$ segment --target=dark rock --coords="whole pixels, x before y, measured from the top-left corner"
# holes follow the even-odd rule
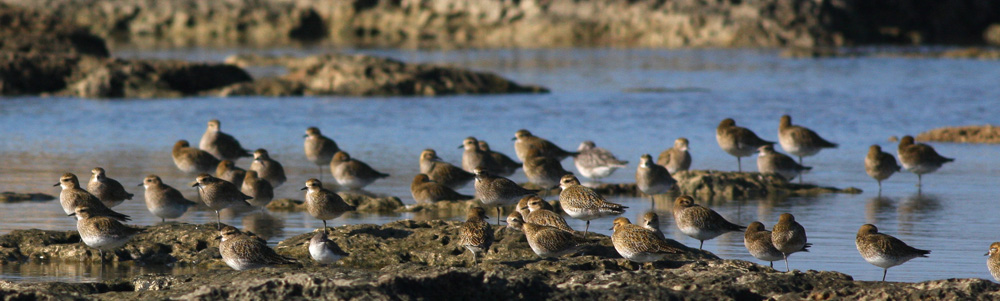
[[[210,64],[175,61],[143,60],[100,59],[96,60],[84,60],[76,71],[68,78],[69,84],[60,94],[82,97],[99,98],[148,98],[179,97],[189,95],[196,95],[202,92],[242,82],[248,82],[252,80],[248,74],[238,67],[225,64]]]
[[[37,202],[48,201],[55,199],[55,197],[47,194],[39,193],[22,193],[8,192],[0,193],[0,203],[9,203],[18,202],[33,201]]]
[[[226,62],[240,66],[281,65],[287,68],[288,74],[276,79],[264,79],[259,87],[254,83],[226,89],[220,94],[262,93],[273,95],[359,95],[363,96],[376,95],[422,95],[426,96],[439,95],[463,94],[516,93],[539,93],[548,92],[545,88],[533,86],[522,86],[491,73],[470,71],[458,68],[437,65],[404,63],[393,59],[361,55],[328,54],[302,58],[284,57],[269,57],[254,55],[241,55],[227,58]]]
[[[68,22],[57,16],[50,15],[45,10],[33,11],[11,6],[4,4],[0,4],[0,52],[43,53],[105,57],[110,55],[104,39],[90,33],[84,28]]]
[[[825,187],[809,184],[798,184],[789,182],[779,175],[767,174],[762,174],[754,172],[726,172],[707,170],[691,170],[676,173],[672,176],[678,181],[679,193],[703,199],[739,199],[784,196],[798,196],[815,195],[827,193],[861,193],[860,189],[855,188],[841,189],[830,187]]]
[[[989,125],[983,125],[979,126],[966,126],[948,127],[940,128],[921,133],[914,138],[919,141],[949,142],[966,143],[976,143],[995,144],[1000,143],[1000,127]]]
[[[347,192],[343,191],[338,193],[345,202],[355,207],[357,212],[380,213],[390,213],[404,208],[404,205],[398,197],[391,196],[381,197],[360,192]],[[303,201],[290,199],[280,199],[271,201],[267,206],[268,209],[274,211],[284,211],[293,212],[306,210],[306,206]]]
[[[76,56],[39,53],[7,52],[0,52],[0,95],[23,95],[55,92],[66,88],[67,84],[66,78],[73,73],[80,59]]]

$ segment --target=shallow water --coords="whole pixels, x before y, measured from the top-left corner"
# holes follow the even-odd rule
[[[807,229],[812,250],[791,256],[792,269],[841,271],[861,280],[879,280],[881,269],[864,262],[853,245],[858,226],[868,222],[916,247],[933,250],[930,258],[919,258],[889,271],[890,281],[917,281],[957,277],[991,278],[984,264],[987,245],[996,240],[994,198],[1000,166],[995,145],[933,144],[941,154],[958,159],[924,179],[923,195],[917,195],[916,176],[905,172],[886,180],[881,198],[877,197],[877,184],[864,173],[863,159],[870,144],[879,144],[892,153],[896,147],[887,137],[917,133],[941,126],[995,123],[1000,92],[995,87],[1000,74],[1000,62],[965,60],[874,58],[796,60],[779,58],[776,50],[662,50],[566,49],[562,50],[468,50],[437,52],[390,50],[347,50],[389,56],[412,62],[436,62],[496,72],[520,82],[549,86],[552,94],[436,97],[401,97],[195,98],[143,100],[102,100],[46,98],[8,98],[0,101],[0,191],[58,193],[60,188],[52,186],[63,172],[74,172],[85,182],[92,167],[101,166],[138,196],[115,209],[132,216],[136,225],[150,225],[160,222],[145,209],[139,184],[146,174],[155,174],[193,199],[192,178],[173,166],[169,151],[176,139],[198,142],[208,119],[221,119],[222,130],[235,136],[247,147],[265,148],[284,165],[290,180],[276,191],[278,197],[301,199],[304,180],[317,176],[317,168],[303,159],[301,138],[306,126],[317,126],[355,157],[392,176],[367,187],[368,192],[399,197],[407,204],[414,203],[408,190],[421,149],[434,147],[445,160],[460,164],[462,139],[470,135],[491,143],[492,148],[513,156],[512,135],[522,127],[569,149],[588,139],[633,163],[604,182],[631,182],[641,153],[656,155],[680,136],[689,138],[695,169],[736,170],[735,160],[717,147],[713,131],[720,120],[729,116],[769,140],[775,140],[779,115],[791,114],[794,123],[812,128],[841,147],[804,160],[813,170],[804,180],[826,186],[861,188],[863,194],[757,200],[701,201],[742,226],[759,219],[770,229],[780,213],[791,212]],[[155,267],[97,270],[89,264],[53,263],[4,266],[0,279],[28,281],[93,281],[124,274],[163,271]],[[29,228],[68,230],[76,227],[55,202],[0,204],[0,233]],[[322,226],[306,214],[277,212],[268,214],[224,214],[223,221],[253,229],[261,225],[272,243]],[[156,52],[116,51],[122,57],[151,57],[219,61],[236,52],[308,54],[326,49],[232,50],[187,49]],[[724,258],[756,261],[743,248],[742,233],[731,233],[705,243],[705,248]],[[402,219],[430,217],[410,214],[356,214],[334,220],[332,224],[382,223]],[[699,242],[678,233],[670,217],[668,199],[656,202],[668,236],[693,247]],[[651,206],[646,199],[611,197],[631,208],[625,215],[634,221]],[[214,221],[214,211],[190,211],[179,221],[196,223]],[[609,234],[610,218],[593,221],[591,231]],[[756,171],[755,158],[745,158],[743,168]],[[571,226],[581,230],[585,223],[570,219]],[[236,164],[246,169],[250,160],[242,159]],[[524,183],[523,172],[512,178]],[[575,172],[570,159],[563,166]],[[472,194],[471,185],[459,191]]]

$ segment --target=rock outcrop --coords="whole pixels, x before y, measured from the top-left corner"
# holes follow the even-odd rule
[[[1000,127],[989,125],[983,125],[979,126],[966,126],[948,127],[940,128],[921,133],[914,138],[919,141],[947,142],[968,143],[975,143],[996,144],[1000,143]]]

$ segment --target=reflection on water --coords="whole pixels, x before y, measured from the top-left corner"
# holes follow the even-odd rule
[[[27,282],[65,281],[74,282],[99,282],[106,279],[125,278],[140,274],[163,273],[177,275],[195,273],[200,269],[192,267],[175,267],[159,265],[137,265],[130,262],[108,262],[103,265],[98,263],[68,262],[31,262],[15,264],[0,265],[0,280]]]
[[[512,133],[523,127],[570,150],[584,140],[593,140],[625,160],[636,160],[644,153],[656,154],[670,147],[677,136],[689,138],[694,169],[734,170],[735,159],[718,148],[714,134],[719,120],[730,117],[767,140],[775,140],[779,115],[788,114],[840,146],[806,159],[813,169],[804,181],[827,186],[860,188],[866,193],[743,200],[698,200],[736,224],[746,225],[757,220],[771,228],[781,213],[792,213],[807,230],[813,247],[809,253],[797,254],[792,268],[841,271],[861,280],[879,279],[882,271],[864,262],[857,253],[853,240],[860,224],[870,223],[916,247],[934,250],[931,257],[893,268],[894,280],[913,281],[959,277],[990,277],[981,263],[981,251],[993,240],[995,180],[1000,171],[996,145],[934,144],[939,153],[958,159],[930,175],[917,196],[916,176],[904,172],[884,181],[880,199],[875,181],[864,173],[863,160],[870,145],[896,148],[886,137],[919,133],[935,127],[995,122],[1000,62],[871,58],[799,60],[780,59],[774,51],[563,49],[555,50],[481,50],[435,51],[356,50],[410,61],[442,63],[496,72],[522,82],[550,87],[553,94],[421,97],[186,98],[133,101],[44,98],[7,98],[0,100],[0,128],[7,129],[0,140],[0,191],[59,193],[52,185],[66,171],[85,177],[93,167],[102,166],[128,187],[154,173],[194,201],[193,177],[174,168],[169,149],[177,139],[199,140],[208,119],[222,119],[224,131],[237,137],[246,147],[267,149],[284,166],[289,182],[275,190],[276,198],[303,199],[302,183],[317,176],[318,168],[302,157],[302,133],[309,125],[318,127],[348,152],[391,176],[365,187],[372,194],[400,197],[405,204],[413,205],[408,186],[418,170],[418,153],[425,148],[435,148],[446,162],[460,163],[462,151],[455,148],[465,136],[474,136],[490,143],[493,149],[513,156]],[[236,209],[222,211],[224,223],[241,225],[274,243],[321,227],[323,223],[302,212],[268,212]],[[29,228],[74,230],[75,222],[63,214],[57,202],[0,204],[0,233]],[[640,220],[638,212],[657,211],[666,236],[692,247],[698,242],[679,233],[670,213],[675,194],[654,197],[608,196],[608,200],[630,207],[624,216]],[[95,276],[90,265],[55,263],[49,268],[5,266],[4,277],[63,279],[67,281],[91,281]],[[464,219],[465,211],[397,213],[350,213],[331,221],[331,226],[365,223],[382,224],[403,219]],[[727,259],[755,260],[743,248],[742,233],[732,232],[705,243],[705,249]],[[132,225],[151,225],[161,222],[145,209],[140,188],[130,187],[137,198],[114,208],[133,217]],[[164,51],[151,54],[161,57],[222,59],[236,51],[194,50],[198,54]],[[176,221],[188,223],[215,222],[216,212],[196,207]],[[634,164],[602,180],[608,183],[634,182]],[[611,218],[593,220],[591,230],[610,235]],[[686,87],[705,87],[695,93],[647,93],[682,90]],[[583,229],[584,221],[567,219],[572,228]],[[527,182],[522,171],[511,177],[515,182]],[[246,169],[250,160],[242,159],[235,164]],[[743,167],[755,171],[751,156]],[[472,195],[471,184],[458,192]],[[128,267],[128,272],[157,267]],[[641,93],[622,93],[638,86]],[[330,182],[328,167],[322,177]],[[568,159],[563,166],[575,171]]]

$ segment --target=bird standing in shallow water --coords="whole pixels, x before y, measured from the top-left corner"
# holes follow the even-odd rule
[[[774,150],[772,145],[764,145],[759,148],[759,154],[757,160],[758,171],[763,174],[778,174],[790,181],[796,177],[813,168],[797,164],[790,156],[779,153]]]
[[[493,151],[490,148],[489,144],[485,141],[479,140],[479,148],[490,155],[500,168],[500,170],[495,172],[496,174],[504,177],[508,177],[514,174],[516,170],[522,168],[522,163],[515,161],[508,156],[502,153]]]
[[[230,160],[222,160],[218,165],[216,169],[215,175],[216,177],[234,184],[234,185],[238,187],[242,187],[243,182],[246,176],[246,170],[239,167],[235,166],[234,162]]]
[[[377,180],[389,177],[389,175],[375,170],[366,163],[352,158],[345,152],[341,151],[335,154],[330,164],[333,176],[337,183],[341,186],[353,190],[360,190]]]
[[[878,145],[870,145],[868,154],[865,159],[865,167],[866,173],[877,181],[879,189],[879,196],[881,193],[882,187],[881,182],[889,177],[894,173],[899,172],[901,168],[894,157],[890,154],[882,151],[881,147]]]
[[[786,152],[799,158],[798,163],[803,165],[803,157],[814,155],[825,148],[836,148],[838,145],[824,139],[809,128],[799,126],[791,124],[791,117],[788,115],[783,115],[780,119],[778,132],[779,142],[782,148]]]
[[[228,160],[235,161],[241,157],[251,157],[250,152],[242,147],[240,143],[231,135],[224,133],[220,130],[221,124],[219,120],[213,119],[208,122],[207,128],[200,141],[199,148],[211,154],[220,160]]]
[[[732,118],[728,118],[721,121],[717,128],[716,133],[717,141],[721,149],[733,156],[737,157],[738,163],[738,171],[742,173],[741,162],[741,157],[747,157],[752,155],[757,151],[759,147],[766,145],[773,145],[774,142],[764,140],[760,138],[753,132],[745,128],[737,126],[735,122]]]
[[[323,166],[328,165],[336,152],[340,151],[338,145],[331,139],[321,134],[320,130],[315,127],[308,127],[304,136],[304,151],[306,159],[314,164],[316,164],[319,170],[320,180],[322,180],[323,170]]]
[[[221,228],[221,221],[220,210],[234,206],[240,205],[253,206],[246,201],[253,198],[242,193],[238,187],[231,183],[207,174],[200,174],[197,178],[192,187],[197,187],[201,199],[206,205],[217,213],[217,228]]]
[[[91,215],[96,216],[107,216],[115,219],[119,221],[127,221],[131,220],[129,216],[114,211],[105,205],[94,195],[81,188],[77,176],[71,173],[65,173],[54,186],[60,186],[62,189],[60,193],[60,203],[66,215],[75,213],[77,207],[88,207]]]
[[[906,135],[900,141],[898,147],[898,156],[903,168],[918,175],[918,187],[922,187],[922,174],[931,173],[937,170],[944,164],[954,161],[954,159],[944,157],[937,153],[935,149],[927,144],[919,143],[915,143],[913,137]]]
[[[518,185],[514,182],[506,178],[493,175],[482,168],[475,168],[475,195],[485,206],[496,206],[497,215],[497,224],[500,225],[501,207],[515,204],[523,197],[531,195],[535,195],[538,191],[528,190]]]
[[[594,142],[589,140],[581,143],[578,148],[579,154],[573,157],[574,164],[582,176],[598,181],[603,178],[610,176],[616,169],[623,168],[628,164],[628,161],[623,161],[618,159],[608,150],[603,148],[597,147]]]
[[[134,195],[125,191],[124,187],[117,180],[107,177],[104,169],[100,167],[92,168],[92,176],[87,188],[87,191],[94,195],[109,208],[116,206],[127,200],[131,200]]]
[[[744,227],[731,223],[713,210],[694,203],[694,198],[685,195],[676,198],[672,212],[675,222],[679,230],[685,234],[700,241],[699,249],[703,249],[703,244],[705,240],[709,240],[728,232],[739,231],[743,231]]]
[[[431,149],[426,149],[421,152],[419,163],[420,169],[420,173],[428,175],[431,180],[453,189],[460,189],[466,185],[475,178],[475,175],[449,163],[443,161],[437,155],[435,150]]]
[[[860,227],[856,237],[856,247],[863,258],[869,263],[884,269],[882,280],[884,283],[888,268],[902,264],[914,258],[921,257],[925,257],[932,251],[913,248],[902,241],[892,236],[880,233],[875,225],[865,224]]]
[[[155,175],[148,175],[139,186],[145,187],[145,202],[149,211],[156,216],[161,218],[161,222],[165,222],[165,218],[177,218],[184,214],[189,208],[197,204],[187,199],[176,189],[163,183],[159,177]]]
[[[672,174],[676,173],[676,172],[689,170],[692,160],[689,150],[688,144],[689,142],[687,138],[682,137],[675,139],[673,147],[672,147],[660,153],[657,159],[657,164],[665,167]]]
[[[282,185],[287,179],[282,165],[270,157],[268,152],[264,149],[257,149],[253,154],[254,159],[249,169],[258,173],[258,177],[267,181],[271,184],[272,187],[276,188]]]
[[[555,158],[558,162],[566,158],[566,157],[578,155],[580,153],[574,152],[569,152],[557,146],[553,143],[545,139],[533,135],[532,133],[525,129],[520,129],[515,134],[514,141],[515,151],[517,156],[520,160],[524,161],[527,156],[529,150],[536,149],[539,151],[541,156]]]
[[[179,140],[174,144],[172,151],[172,157],[176,167],[183,172],[191,174],[194,173],[206,173],[216,169],[221,161],[214,156],[206,151],[190,147],[189,141],[183,140]]]
[[[572,175],[565,175],[560,181],[560,186],[562,189],[559,196],[560,205],[567,214],[574,218],[586,221],[586,226],[584,234],[584,239],[589,231],[589,225],[591,220],[607,216],[623,214],[628,207],[619,204],[608,202],[601,196],[592,189],[582,186],[577,178]]]

